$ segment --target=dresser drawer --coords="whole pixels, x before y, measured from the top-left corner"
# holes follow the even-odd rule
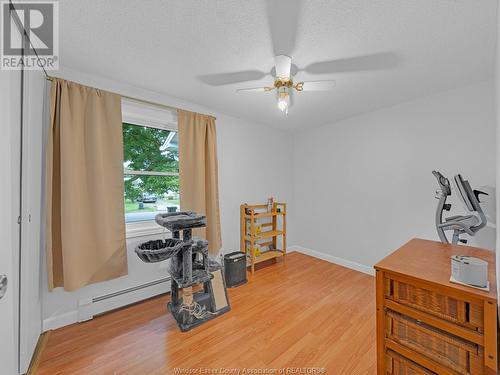
[[[404,357],[389,349],[386,352],[385,358],[386,372],[387,375],[435,375],[436,373],[428,370],[412,361]]]
[[[440,318],[468,328],[482,332],[484,326],[483,317],[484,313],[482,304],[460,300],[437,292],[419,287],[406,282],[391,278],[386,278],[385,283],[385,294],[386,298],[422,311]]]
[[[483,360],[483,351],[482,347],[410,318],[387,309],[386,314],[386,337],[391,340],[413,351],[430,359],[444,367],[462,374],[466,374],[475,375],[484,373]]]

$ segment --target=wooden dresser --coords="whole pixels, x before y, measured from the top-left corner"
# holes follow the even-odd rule
[[[497,294],[495,272],[495,253],[486,250],[463,246],[449,245],[427,240],[413,239],[375,265],[376,272],[377,324],[377,364],[378,374],[497,374]],[[450,283],[450,256],[456,254],[473,256],[489,261],[489,273],[490,291],[486,292],[470,287]]]

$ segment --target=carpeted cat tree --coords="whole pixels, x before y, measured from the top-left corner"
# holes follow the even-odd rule
[[[172,234],[172,238],[163,240],[153,240],[138,245],[135,250],[140,259],[148,263],[153,263],[170,260],[169,271],[171,278],[171,300],[167,305],[182,331],[187,331],[230,310],[229,302],[221,266],[218,262],[209,258],[207,240],[192,237],[192,229],[206,227],[206,219],[203,215],[188,211],[186,212],[166,213],[158,214],[155,219],[156,223],[168,229]],[[202,285],[202,289],[193,293],[193,286]]]

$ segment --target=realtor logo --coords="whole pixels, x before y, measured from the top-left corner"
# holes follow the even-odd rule
[[[58,1],[14,2],[1,1],[1,27],[2,31],[0,51],[0,68],[7,70],[18,70],[22,68],[30,70],[58,70],[58,64],[59,42]],[[23,28],[26,36],[22,37]]]

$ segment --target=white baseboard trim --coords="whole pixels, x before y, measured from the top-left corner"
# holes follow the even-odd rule
[[[44,319],[42,324],[43,332],[60,328],[72,324],[86,321],[92,319],[94,315],[98,315],[107,312],[166,293],[170,291],[170,277],[135,286],[130,288],[109,293],[105,295],[86,298],[78,301],[78,305],[76,310],[67,312]]]
[[[372,267],[355,262],[328,254],[300,246],[291,246],[287,249],[287,253],[295,251],[320,259],[360,272],[373,276],[375,275],[375,271]]]
[[[62,327],[76,323],[78,320],[78,310],[72,311],[50,317],[43,320],[42,325],[42,331],[45,332],[51,330],[57,329]]]
[[[136,286],[120,291],[101,296],[97,296],[91,299],[80,300],[78,308],[78,321],[83,322],[91,319],[95,316],[119,308],[148,299],[165,293],[170,292],[170,277],[165,277],[165,278]]]

